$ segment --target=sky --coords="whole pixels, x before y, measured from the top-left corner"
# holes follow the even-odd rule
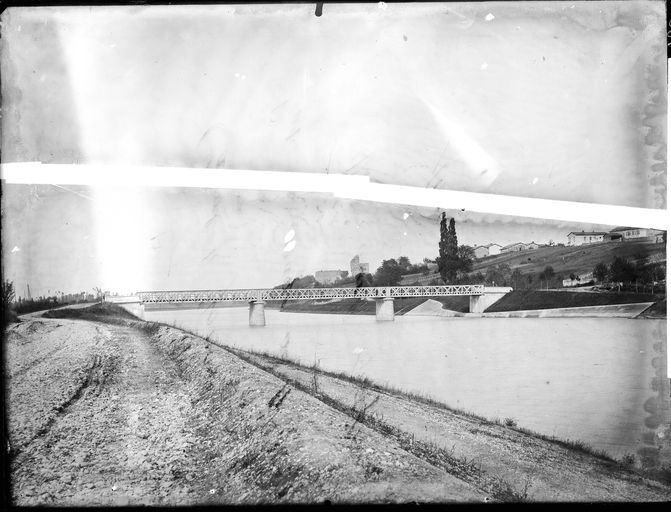
[[[89,291],[96,287],[119,293],[159,290],[271,287],[318,270],[349,270],[349,262],[356,253],[374,272],[384,259],[408,256],[412,262],[421,262],[424,257],[436,258],[438,250],[440,209],[415,207],[335,198],[329,194],[186,188],[97,187],[5,184],[3,188],[3,275],[14,282],[17,293],[24,296],[27,283],[34,297],[61,291],[65,293]],[[565,242],[568,232],[576,230],[605,230],[613,226],[581,224],[468,212],[444,210],[455,219],[459,244],[473,245],[494,242],[503,245],[518,241]]]
[[[314,4],[258,6],[165,6],[10,8],[2,14],[2,157],[4,162],[97,163],[238,169],[366,174],[376,182],[644,207],[665,207],[666,65],[664,2],[554,2],[351,5],[325,4],[321,18],[314,15]]]

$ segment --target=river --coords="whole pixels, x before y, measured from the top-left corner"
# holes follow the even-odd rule
[[[668,380],[666,376],[666,320],[636,320],[608,318],[454,318],[397,316],[394,322],[377,322],[374,316],[292,313],[266,309],[267,326],[248,327],[248,309],[244,307],[191,310],[146,311],[145,319],[183,327],[231,346],[285,356],[309,365],[317,361],[322,369],[369,377],[378,383],[429,396],[450,406],[466,410],[488,418],[513,419],[518,425],[541,433],[585,442],[618,458],[631,453],[659,458],[655,436],[664,435],[663,423],[668,423],[669,410],[659,411],[665,400],[668,405]],[[669,451],[665,448],[660,454],[666,459]]]

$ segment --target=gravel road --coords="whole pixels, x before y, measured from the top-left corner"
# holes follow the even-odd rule
[[[10,369],[9,401],[10,433],[14,455],[12,462],[13,492],[17,504],[107,505],[135,503],[160,504],[168,497],[171,504],[189,503],[188,490],[169,478],[174,462],[185,460],[184,450],[193,440],[182,428],[190,403],[178,381],[174,365],[164,358],[135,329],[82,322],[41,320],[17,326],[10,334],[8,365]]]

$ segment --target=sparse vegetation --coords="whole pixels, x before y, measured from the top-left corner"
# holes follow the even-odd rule
[[[3,280],[2,285],[2,297],[3,319],[3,328],[10,323],[17,322],[18,320],[16,312],[12,310],[11,306],[14,301],[15,296],[14,285],[12,281],[7,280]]]
[[[320,394],[318,378],[319,361],[316,358],[316,353],[315,358],[312,368],[312,375],[311,388],[312,394],[316,396]]]
[[[508,417],[504,419],[504,424],[509,427],[516,427],[517,425],[516,419]]]
[[[342,372],[334,372],[321,369],[319,371],[322,375],[336,378],[374,391],[406,398],[476,420],[486,425],[504,425],[501,420],[487,418],[462,408],[454,407],[438,401],[425,394],[411,392],[389,385],[384,386],[374,382],[364,375],[355,376]],[[593,448],[583,441],[563,439],[543,434],[515,425],[506,425],[509,427],[532,436],[551,442],[578,452],[588,454],[610,462],[617,462],[614,458],[602,451]],[[253,355],[258,355],[276,363],[285,364],[298,368],[307,369],[300,362],[290,358],[281,358],[264,351],[234,349],[223,345],[218,345],[252,364],[258,365],[258,362],[254,360]],[[263,368],[270,371],[268,367]]]

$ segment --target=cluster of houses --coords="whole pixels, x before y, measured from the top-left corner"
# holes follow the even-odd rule
[[[664,231],[655,229],[639,228],[621,226],[613,229],[608,232],[572,232],[568,234],[568,246],[574,246],[593,243],[612,241],[625,241],[629,240],[646,241],[660,243],[664,242]]]
[[[567,246],[575,246],[594,243],[613,241],[627,241],[631,240],[642,241],[647,241],[659,243],[664,242],[664,231],[655,229],[620,226],[613,229],[608,232],[571,232],[567,235],[568,239]],[[484,245],[474,246],[474,251],[475,257],[479,259],[489,256],[510,252],[515,252],[532,250],[537,249],[542,246],[532,241],[531,243],[518,242],[504,246],[494,243]]]
[[[537,249],[541,246],[533,241],[530,243],[519,242],[503,246],[493,243],[477,246],[474,247],[474,253],[476,258],[483,258],[489,256],[512,252],[517,252]]]
[[[664,231],[655,229],[620,226],[613,229],[608,232],[569,232],[568,237],[568,246],[577,246],[585,244],[613,241],[626,241],[631,240],[656,242],[660,243],[664,242]],[[534,250],[545,245],[533,241],[529,243],[518,242],[503,246],[495,243],[474,246],[474,253],[476,260],[490,256],[512,252],[518,252]],[[330,284],[349,276],[347,270],[320,270],[315,273],[315,278],[319,283]],[[369,263],[361,263],[358,254],[351,259],[349,275],[354,278],[359,272],[369,273]],[[592,279],[591,273],[578,276],[573,280],[565,280],[564,286],[572,286]],[[429,264],[430,270],[435,271],[438,266],[434,264]]]
[[[348,277],[348,271],[344,270],[320,270],[314,273],[316,281],[325,284],[332,284],[337,281]],[[369,273],[369,263],[361,263],[359,255],[355,255],[350,262],[350,276],[353,277],[360,273]]]

